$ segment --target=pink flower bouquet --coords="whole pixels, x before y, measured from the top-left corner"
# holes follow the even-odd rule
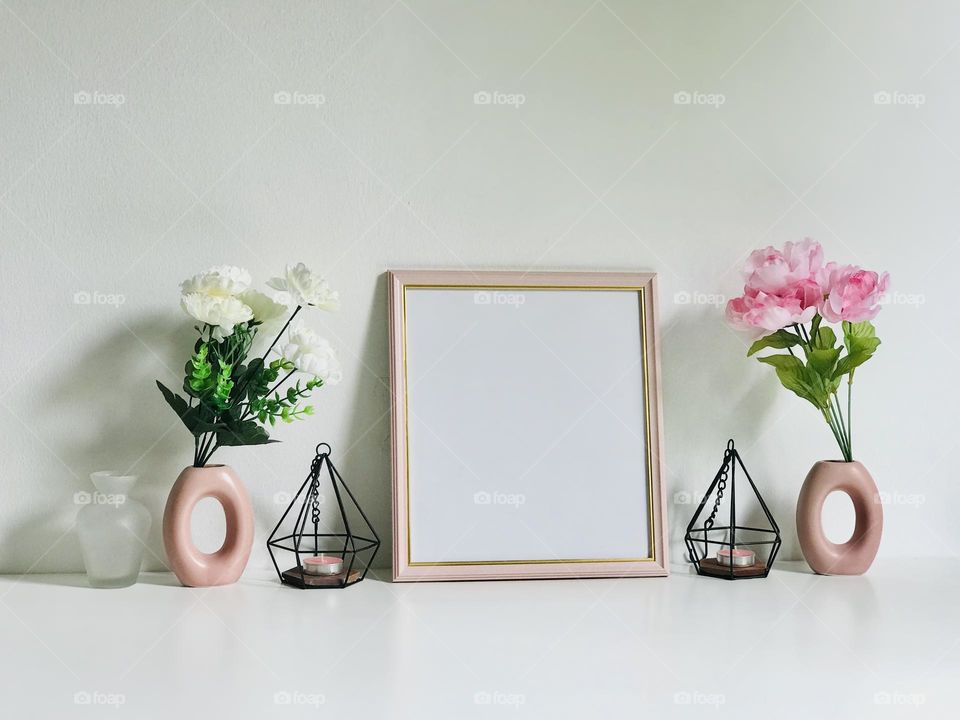
[[[855,370],[872,356],[880,343],[871,321],[877,314],[889,284],[889,276],[849,265],[824,264],[822,246],[809,238],[798,243],[787,242],[782,250],[769,247],[752,252],[744,268],[744,294],[729,301],[726,308],[727,321],[735,328],[749,331],[756,339],[748,352],[748,357],[764,349],[787,350],[787,354],[775,354],[757,358],[761,362],[774,366],[781,384],[816,407],[832,430],[846,461],[852,461],[851,418],[851,391]],[[840,383],[847,376],[847,406],[845,417],[838,393]],[[843,346],[837,346],[837,334],[826,323],[840,323],[843,335]]]

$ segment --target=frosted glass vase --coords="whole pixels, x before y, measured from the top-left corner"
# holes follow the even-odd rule
[[[89,582],[92,587],[107,588],[126,587],[136,582],[140,569],[145,545],[151,524],[151,516],[143,504],[129,497],[129,493],[138,479],[136,475],[118,475],[108,470],[90,474],[96,492],[83,499],[88,500],[77,516],[77,527],[82,555]]]

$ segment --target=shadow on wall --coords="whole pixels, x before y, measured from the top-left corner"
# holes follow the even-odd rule
[[[342,432],[338,432],[339,444],[333,443],[331,459],[370,521],[382,543],[375,559],[375,566],[387,568],[390,564],[391,511],[390,454],[390,400],[387,353],[386,275],[377,278],[371,300],[365,333],[356,357],[341,357],[344,362],[355,361],[360,370],[354,379],[355,394],[346,405],[343,415],[345,424]],[[265,549],[266,541],[306,476],[310,458],[305,454],[303,460],[303,472],[282,483],[280,491],[270,494],[259,494],[250,487],[254,508],[256,537],[250,565],[263,561],[270,570],[274,569]],[[330,502],[322,505],[321,524],[324,530],[340,532],[336,503]],[[316,313],[313,320],[321,334],[328,335],[342,353],[348,353],[347,346],[326,322],[322,314]],[[280,553],[277,562],[290,560],[291,556]],[[309,444],[310,454],[314,446]]]
[[[381,274],[375,283],[370,314],[359,360],[364,370],[359,379],[348,423],[348,444],[334,461],[374,528],[382,543],[374,562],[374,567],[390,567],[392,554],[392,499],[390,427],[391,394],[390,389],[388,351],[387,281],[385,274]]]
[[[672,562],[683,562],[687,556],[683,538],[687,525],[721,465],[727,440],[733,437],[744,461],[780,528],[783,544],[779,558],[787,559],[799,554],[793,519],[796,495],[785,496],[757,470],[763,467],[763,454],[753,448],[761,443],[764,429],[769,426],[778,389],[773,383],[750,383],[744,368],[746,348],[718,318],[715,309],[689,306],[679,311],[661,333],[661,355],[666,449],[665,476],[668,523]],[[739,524],[759,522],[754,510],[745,508]],[[703,398],[723,397],[720,403],[705,404]]]
[[[99,340],[70,358],[69,373],[56,374],[35,399],[37,425],[64,472],[57,474],[53,500],[27,514],[4,534],[0,546],[11,549],[3,564],[8,571],[74,572],[84,567],[74,524],[85,494],[93,492],[90,472],[107,469],[141,476],[131,496],[145,504],[153,519],[144,555],[144,570],[166,570],[162,538],[162,515],[171,485],[189,459],[190,446],[184,428],[169,410],[156,389],[156,379],[176,390],[182,381],[183,349],[193,344],[193,329],[168,312],[124,316],[124,324],[105,318]],[[335,462],[383,541],[376,563],[382,567],[389,565],[391,519],[389,417],[390,402],[387,351],[386,279],[381,275],[374,287],[366,333],[358,359],[363,369],[356,379],[356,393],[346,414],[347,431],[340,447],[334,448]],[[252,487],[257,527],[257,543],[268,536],[279,516],[273,497],[260,497]],[[81,418],[70,424],[67,414]]]
[[[144,555],[144,570],[165,569],[160,522],[167,493],[180,468],[183,453],[175,435],[176,419],[160,410],[166,408],[156,391],[155,378],[178,385],[169,368],[176,368],[176,350],[185,345],[187,330],[167,313],[137,320],[124,319],[130,330],[114,321],[104,325],[110,331],[87,352],[71,357],[70,372],[61,374],[44,387],[45,397],[36,398],[38,427],[50,428],[45,439],[64,467],[62,494],[54,503],[33,513],[9,530],[1,544],[18,548],[18,556],[10,564],[25,572],[74,572],[83,566],[75,525],[76,516],[93,487],[88,475],[97,470],[111,469],[126,474],[140,474],[147,456],[152,456],[149,473],[141,476],[131,496],[145,504],[153,519]],[[80,432],[61,421],[63,413],[80,412],[84,417],[85,431]],[[146,339],[152,351],[148,351],[138,338]]]

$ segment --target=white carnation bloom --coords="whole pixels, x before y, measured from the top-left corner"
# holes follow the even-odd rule
[[[269,287],[287,294],[292,304],[303,306],[309,305],[328,310],[335,310],[339,308],[339,293],[331,288],[325,279],[318,274],[314,273],[301,262],[294,266],[287,266],[284,276],[271,279],[268,283]]]
[[[246,269],[234,266],[223,265],[213,267],[181,283],[181,290],[183,295],[198,293],[212,296],[223,297],[236,296],[248,289],[251,283],[251,275]]]
[[[342,380],[342,374],[340,364],[335,351],[328,341],[312,330],[301,325],[295,325],[290,328],[285,344],[280,352],[283,358],[293,363],[296,368],[305,373],[321,378],[327,384],[337,384]]]
[[[251,309],[253,314],[253,318],[256,322],[263,323],[268,322],[278,317],[287,312],[287,308],[285,304],[281,304],[270,297],[255,290],[249,289],[240,294],[239,299]]]
[[[232,335],[234,328],[237,324],[244,323],[254,318],[252,309],[235,297],[211,295],[197,292],[182,295],[181,304],[184,311],[196,320],[214,327],[214,337],[219,340]]]

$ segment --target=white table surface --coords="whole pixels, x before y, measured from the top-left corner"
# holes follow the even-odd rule
[[[816,577],[801,563],[780,563],[768,579],[732,582],[691,576],[686,566],[675,565],[671,578],[654,579],[395,584],[372,579],[346,590],[301,591],[279,585],[275,577],[249,572],[237,585],[187,590],[166,574],[144,574],[136,586],[119,590],[90,590],[83,575],[0,576],[0,636],[3,641],[0,714],[4,718],[108,717],[113,718],[523,718],[672,717],[807,718],[958,717],[960,675],[960,560],[879,560],[864,577]]]

